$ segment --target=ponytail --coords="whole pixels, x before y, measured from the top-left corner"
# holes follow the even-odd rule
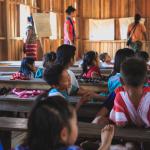
[[[141,15],[140,14],[136,14],[135,17],[135,24],[138,24],[140,19],[141,19]]]
[[[69,16],[71,13],[72,11],[73,13],[76,9],[73,7],[71,6],[73,5],[69,6],[68,7],[66,11],[66,12]]]
[[[85,54],[83,60],[83,71],[82,76],[85,72],[87,75],[87,69],[88,71],[87,66],[87,62],[86,55],[88,54]]]
[[[82,76],[85,72],[87,74],[88,71],[87,66],[91,66],[93,64],[93,60],[96,60],[97,58],[98,53],[95,51],[91,51],[87,52],[84,56],[83,61],[83,71]]]

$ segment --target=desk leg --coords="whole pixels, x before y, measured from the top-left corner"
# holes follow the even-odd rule
[[[1,143],[3,147],[4,150],[10,150],[11,148],[11,133],[13,132],[9,131],[0,131],[0,137]]]

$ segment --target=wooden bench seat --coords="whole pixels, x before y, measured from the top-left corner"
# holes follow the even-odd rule
[[[4,86],[6,87],[13,88],[18,87],[22,89],[28,89],[35,90],[33,89],[40,90],[47,90],[51,88],[51,86],[50,86],[41,78],[35,78],[28,80],[10,80],[11,76],[0,76],[0,87]],[[95,84],[87,83],[79,83],[79,84],[82,88],[86,90],[90,90],[94,92],[109,92],[108,85],[107,83],[99,83]]]
[[[25,98],[19,98],[19,96],[14,94],[10,94],[6,96],[0,96],[0,111],[17,112],[28,112],[30,111],[34,101],[36,100],[37,96],[33,97]],[[83,104],[78,111],[77,114],[78,117],[89,118],[94,119],[97,114],[103,106],[103,102],[90,102]],[[77,96],[76,95],[72,96],[69,96],[69,97],[71,104],[75,106],[81,98],[81,96]]]
[[[4,148],[4,150],[7,150],[11,148],[11,131],[27,132],[27,119],[11,118],[5,118],[1,117],[0,120],[0,129],[1,133],[3,130],[3,137],[1,137],[2,144]],[[135,127],[117,128],[119,127],[115,126],[115,130],[114,137],[113,139],[133,141],[138,141],[149,142],[150,140],[150,129]],[[102,124],[98,124],[86,123],[78,122],[78,126],[79,130],[78,137],[83,137],[96,139],[94,138],[101,138],[101,131],[104,127],[106,125]]]

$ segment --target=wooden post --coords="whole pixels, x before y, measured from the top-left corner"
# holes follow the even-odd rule
[[[44,12],[44,0],[37,0],[37,7],[41,8],[39,9],[41,10],[37,12],[45,13]],[[43,37],[39,37],[40,42],[42,51],[43,53],[43,57],[44,55],[44,46],[45,48],[44,43],[44,38]]]
[[[9,0],[5,0],[4,3],[4,10],[5,10],[3,14],[4,19],[3,19],[5,23],[4,29],[4,33],[6,38],[6,48],[5,46],[6,50],[5,48],[5,54],[7,54],[7,56],[4,56],[4,59],[10,61],[11,61],[11,56],[10,41],[10,5]]]

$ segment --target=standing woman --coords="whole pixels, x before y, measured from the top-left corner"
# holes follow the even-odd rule
[[[34,24],[33,20],[32,15],[29,17],[27,17],[27,23],[29,24],[27,28],[25,29],[27,29],[26,34],[26,41],[24,47],[25,45],[25,50],[26,56],[31,57],[33,57],[36,62],[37,59],[36,54],[37,48],[36,35],[35,31]]]
[[[66,20],[64,24],[64,44],[72,45],[75,46],[75,39],[76,41],[75,32],[75,20],[74,22],[73,17],[75,17],[75,13],[76,9],[71,6],[68,6],[68,10],[67,8],[66,13],[68,14],[68,18]]]
[[[142,49],[142,36],[143,34],[146,42],[146,47],[148,47],[148,40],[145,26],[144,25],[140,23],[141,17],[141,15],[140,14],[136,14],[135,17],[135,22],[131,23],[128,27],[127,36],[127,38],[131,37],[131,42],[129,46],[130,46],[130,49],[135,50],[133,51],[137,53],[140,52]]]

